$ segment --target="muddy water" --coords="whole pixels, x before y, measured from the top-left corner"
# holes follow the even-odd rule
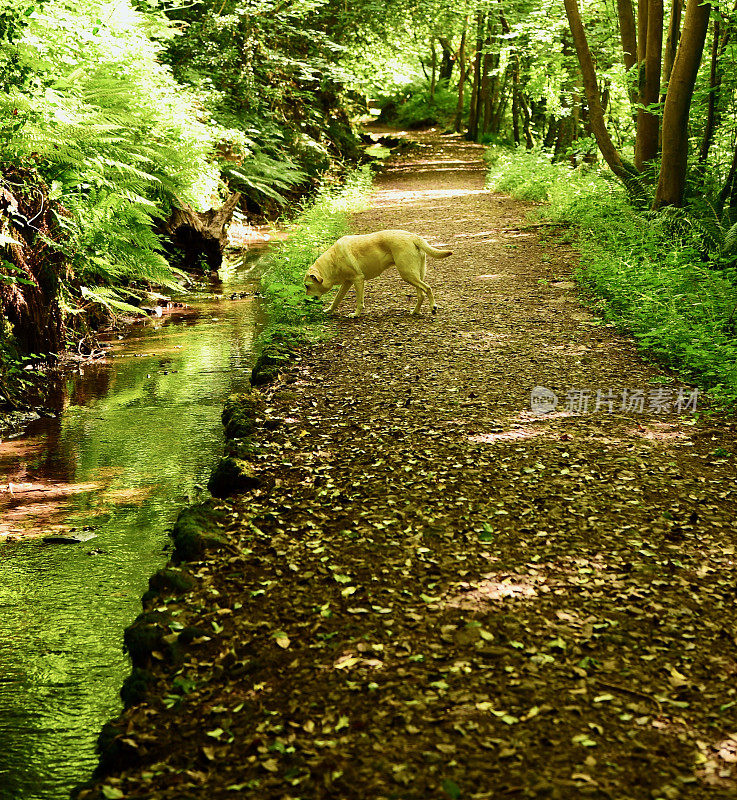
[[[167,561],[167,530],[182,505],[198,496],[222,447],[220,416],[224,397],[247,386],[254,338],[258,330],[258,301],[248,297],[230,300],[230,294],[254,289],[243,272],[216,288],[226,299],[202,295],[187,298],[189,307],[138,326],[132,336],[114,344],[112,359],[84,367],[67,381],[59,400],[60,416],[35,422],[23,437],[0,444],[0,538],[0,590],[0,800],[62,800],[73,786],[88,778],[95,764],[94,744],[100,728],[120,707],[118,692],[130,666],[121,648],[123,628],[140,612],[140,598],[150,574]],[[82,544],[44,544],[40,534],[72,532],[96,535]]]

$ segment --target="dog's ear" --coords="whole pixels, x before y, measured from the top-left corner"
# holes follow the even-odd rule
[[[315,273],[310,273],[306,276],[316,283],[322,284],[324,280],[322,276],[314,274]]]

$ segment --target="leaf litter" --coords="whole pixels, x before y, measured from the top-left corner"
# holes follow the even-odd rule
[[[737,797],[737,627],[735,611],[735,486],[733,421],[719,417],[621,413],[530,413],[532,387],[647,388],[664,374],[639,356],[632,342],[609,327],[584,325],[570,280],[575,254],[568,246],[544,241],[541,231],[514,237],[531,206],[481,191],[485,175],[479,146],[431,133],[417,135],[418,150],[394,160],[378,182],[371,208],[355,217],[357,233],[389,227],[414,230],[455,251],[453,258],[428,265],[442,307],[436,317],[411,318],[408,288],[392,275],[368,284],[365,319],[335,318],[335,338],[306,352],[266,393],[270,424],[260,437],[261,488],[220,505],[228,514],[229,549],[189,567],[199,580],[194,593],[161,601],[176,623],[202,629],[178,665],[152,665],[156,683],[148,701],[126,710],[117,723],[134,756],[79,794],[83,798],[388,798],[607,798],[611,800],[698,800]]]

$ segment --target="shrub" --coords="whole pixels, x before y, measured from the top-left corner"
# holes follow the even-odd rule
[[[454,119],[457,105],[457,93],[449,89],[445,82],[439,83],[436,87],[434,97],[430,97],[430,86],[425,82],[416,82],[403,87],[394,93],[381,99],[382,106],[391,111],[391,114],[384,114],[383,118],[409,128],[435,124],[447,126],[451,125]]]

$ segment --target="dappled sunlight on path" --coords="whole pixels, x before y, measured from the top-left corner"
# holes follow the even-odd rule
[[[407,229],[454,250],[452,258],[428,263],[427,279],[439,298],[437,315],[410,316],[413,292],[391,271],[367,285],[366,317],[351,319],[352,295],[333,320],[335,338],[305,352],[265,394],[267,424],[254,460],[263,486],[222,506],[228,553],[194,565],[202,585],[186,600],[170,603],[178,622],[209,634],[177,672],[194,686],[180,706],[157,710],[159,728],[167,726],[167,769],[152,773],[162,754],[146,737],[153,723],[144,705],[121,720],[121,736],[143,731],[134,744],[142,765],[124,772],[119,786],[133,797],[144,785],[151,796],[209,798],[228,785],[248,786],[264,799],[312,798],[428,800],[454,785],[463,798],[573,798],[715,800],[736,796],[737,664],[734,652],[737,495],[731,461],[733,423],[678,408],[691,389],[640,358],[633,343],[580,306],[572,279],[576,253],[557,232],[525,228],[528,206],[485,191],[482,147],[429,131],[415,136],[419,145],[378,176],[371,207],[354,218],[357,234],[387,228]],[[198,770],[182,782],[168,766],[197,762]]]

